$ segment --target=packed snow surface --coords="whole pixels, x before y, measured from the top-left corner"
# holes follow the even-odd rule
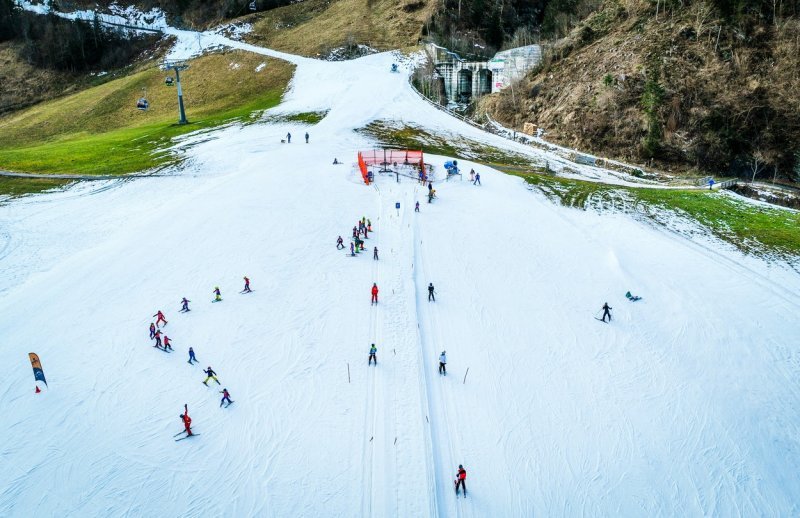
[[[405,76],[389,72],[392,54],[380,54],[337,64],[289,57],[298,66],[291,90],[274,113],[330,110],[318,125],[265,124],[237,125],[183,139],[184,167],[174,175],[79,184],[63,191],[13,200],[0,206],[0,364],[5,368],[0,387],[0,516],[708,516],[791,516],[800,513],[800,421],[799,280],[795,273],[719,248],[711,240],[693,241],[625,217],[559,207],[527,189],[521,180],[473,164],[483,184],[436,180],[437,199],[427,204],[426,188],[404,177],[379,174],[374,185],[365,187],[353,165],[357,151],[375,144],[351,130],[377,119],[404,121],[530,154],[530,148],[485,134],[426,105],[410,89]],[[363,215],[373,223],[365,252],[351,258],[334,246]],[[174,354],[153,349],[147,329],[158,309],[165,311]],[[39,354],[50,386],[36,395],[27,352]],[[175,443],[185,402],[198,436]],[[456,498],[453,480],[459,463],[467,469],[468,498]],[[614,309],[610,325],[594,319],[606,300]],[[203,386],[203,367],[216,370],[222,385]],[[438,355],[447,350],[447,377],[438,375]],[[229,390],[235,405],[219,407],[222,387]],[[377,367],[366,366],[371,343],[377,345]],[[373,282],[380,287],[378,306],[368,303]],[[425,155],[439,172],[447,157]],[[427,302],[427,283],[436,285],[436,302]],[[628,289],[644,299],[632,304],[622,296]],[[214,286],[221,287],[223,302],[211,303]],[[240,295],[245,274],[255,292]],[[183,296],[191,300],[189,313],[178,313]],[[184,84],[190,97],[193,70],[188,70]],[[190,345],[201,363],[187,364]]]

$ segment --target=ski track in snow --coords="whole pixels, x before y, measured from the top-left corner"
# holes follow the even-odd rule
[[[536,150],[478,131],[421,102],[401,74],[390,74],[391,52],[337,64],[294,57],[209,35],[208,41],[291,60],[298,65],[290,92],[270,114],[330,110],[315,127],[292,124],[233,125],[180,138],[175,147],[187,157],[178,174],[76,184],[64,190],[8,201],[0,205],[0,327],[3,333],[0,437],[0,516],[534,516],[786,516],[799,514],[800,352],[797,345],[800,279],[792,270],[741,254],[702,236],[691,239],[621,215],[561,208],[525,188],[523,181],[480,166],[481,188],[462,181],[438,182],[436,202],[425,204],[425,188],[409,180],[379,175],[373,187],[365,187],[355,166],[330,165],[334,156],[347,163],[374,143],[351,131],[377,119],[411,123],[538,157]],[[353,223],[364,215],[374,223],[367,251],[354,258],[334,249],[336,235],[349,236]],[[157,309],[165,311],[174,354],[153,349],[146,330]],[[51,388],[35,396],[27,353],[38,352]],[[197,438],[174,442],[184,402],[188,404]],[[467,469],[468,498],[454,498],[453,481],[458,463]],[[592,319],[605,300],[614,308],[610,325]],[[214,367],[222,384],[204,387],[202,367]],[[368,367],[363,361],[371,342],[378,346],[378,366]],[[438,376],[439,351],[448,351],[448,376]],[[220,409],[221,387],[228,387],[236,404]],[[381,288],[378,306],[366,306],[373,281]],[[251,278],[254,293],[240,294],[243,274]],[[182,295],[192,300],[190,313],[177,313]],[[427,302],[427,282],[436,285],[437,302]],[[201,364],[187,365],[189,345],[194,348]],[[448,157],[425,156],[439,171]],[[627,289],[645,298],[633,304],[623,298]],[[222,303],[210,303],[215,285],[222,287]],[[279,144],[288,130],[294,134],[293,144]]]

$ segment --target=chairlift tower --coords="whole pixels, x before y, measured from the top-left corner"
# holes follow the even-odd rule
[[[184,60],[167,60],[162,63],[162,68],[166,70],[174,70],[175,74],[175,81],[177,86],[177,90],[179,109],[179,119],[178,123],[182,125],[188,123],[185,113],[179,72],[188,69],[189,67],[188,63]]]

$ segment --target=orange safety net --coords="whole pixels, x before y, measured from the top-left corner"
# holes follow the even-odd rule
[[[396,163],[399,165],[415,165],[421,170],[423,179],[427,179],[425,168],[423,151],[419,150],[377,149],[378,150],[360,151],[358,154],[359,167],[363,176],[365,183],[369,184],[369,174],[367,166],[372,165],[391,165]]]

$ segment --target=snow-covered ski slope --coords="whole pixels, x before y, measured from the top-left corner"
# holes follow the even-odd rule
[[[65,191],[15,200],[0,206],[0,314],[2,379],[0,383],[0,516],[475,516],[788,516],[800,514],[799,383],[798,276],[719,248],[713,242],[693,242],[624,217],[562,208],[527,190],[521,180],[478,166],[484,185],[437,182],[438,200],[428,205],[423,186],[382,176],[368,188],[350,165],[357,151],[373,144],[352,130],[378,118],[412,122],[433,131],[444,130],[522,152],[533,151],[455,121],[416,98],[402,75],[388,73],[393,55],[381,54],[350,62],[328,63],[298,58],[293,88],[276,112],[331,110],[315,127],[271,123],[229,127],[183,140],[186,165],[177,175],[76,185]],[[352,259],[334,247],[363,215],[373,222],[367,251]],[[174,354],[154,350],[146,329],[158,309],[165,311]],[[27,352],[39,353],[50,386],[36,396]],[[199,437],[174,443],[185,402]],[[456,499],[452,482],[459,463],[468,470],[468,498]],[[605,300],[615,309],[611,325],[593,319]],[[223,385],[203,386],[201,368],[211,365]],[[448,353],[448,377],[437,375],[437,357],[443,349]],[[366,367],[370,343],[378,345],[378,367]],[[379,306],[368,304],[373,281],[381,288]],[[218,408],[224,386],[237,404]],[[192,301],[190,314],[177,313],[184,295]],[[427,302],[427,283],[436,285],[437,302]],[[623,299],[627,289],[645,298],[634,304]],[[188,365],[188,347],[192,345],[201,364]],[[246,274],[255,292],[239,295]],[[223,302],[212,304],[214,286],[222,288]],[[438,166],[449,157],[425,157]],[[289,130],[292,144],[279,143]]]

